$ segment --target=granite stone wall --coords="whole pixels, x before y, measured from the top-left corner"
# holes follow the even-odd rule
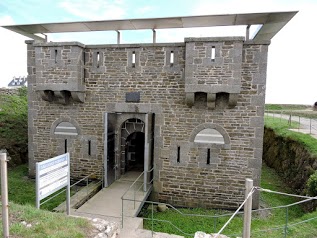
[[[18,95],[18,89],[14,88],[0,88],[0,95]]]
[[[105,113],[111,113],[115,115],[113,124],[115,136],[116,166],[116,180],[124,173],[121,153],[124,142],[122,138],[122,125],[128,118],[136,118],[146,123],[154,141],[153,147],[149,141],[148,149],[153,151],[149,167],[154,166],[154,199],[180,206],[193,206],[235,208],[243,201],[245,178],[254,178],[255,185],[259,184],[262,157],[264,101],[268,42],[258,43],[244,42],[242,38],[191,38],[182,43],[114,45],[84,45],[77,43],[35,43],[28,40],[29,134],[29,153],[30,175],[34,175],[34,163],[68,151],[71,155],[71,172],[74,177],[82,177],[94,172],[96,177],[102,176],[104,168],[105,124]],[[196,135],[205,128],[216,129],[224,138],[224,144],[202,143],[194,142]],[[68,122],[74,133],[58,134],[56,129],[61,122]],[[216,56],[215,62],[209,62],[209,51],[215,44]],[[62,57],[51,64],[52,55],[60,50]],[[75,92],[81,92],[81,100],[77,100]],[[255,201],[254,208],[259,204]],[[208,153],[210,157],[207,164]]]

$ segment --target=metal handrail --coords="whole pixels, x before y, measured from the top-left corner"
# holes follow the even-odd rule
[[[134,203],[134,210],[135,208],[136,203],[138,200],[136,198],[136,192],[138,192],[144,185],[144,179],[143,182],[142,181],[141,186],[136,190],[135,188],[134,191],[133,196],[134,200],[125,198],[125,197],[129,190],[135,186],[135,185],[139,180],[145,173],[149,173],[153,171],[154,169],[154,167],[151,167],[153,168],[147,171],[143,171],[137,178],[129,187],[121,197],[122,203],[122,208],[121,223],[123,228],[124,212],[124,200],[129,201],[133,201]],[[152,187],[153,186],[149,186],[149,188],[145,191],[143,192],[147,193]],[[151,183],[153,182],[153,178],[150,182]],[[140,201],[141,203],[145,201]],[[147,182],[146,184],[148,184]]]
[[[205,215],[201,214],[185,213],[182,212],[170,204],[159,202],[147,201],[135,200],[136,202],[142,202],[157,205],[163,204],[169,207],[174,210],[178,213],[184,216],[192,216],[201,217],[212,218],[216,218],[230,216],[234,213],[229,213],[214,215]],[[125,198],[122,200],[131,201],[135,201],[133,200],[135,199],[129,199]],[[242,211],[240,212],[236,213],[238,214],[243,214],[244,212]],[[253,210],[256,211],[258,210]]]
[[[124,199],[124,197],[131,188],[134,187],[134,186],[142,176],[142,174],[143,176],[145,172],[148,173],[153,171],[154,167],[152,167],[152,169],[148,171],[143,171],[137,178],[129,187],[126,191],[122,196],[121,199]],[[142,185],[142,187],[144,183],[143,181]],[[153,180],[154,179],[150,180],[153,181]]]
[[[65,187],[64,189],[63,189],[59,192],[55,194],[54,195],[49,197],[49,198],[45,200],[40,204],[42,205],[46,203],[56,197],[62,193],[66,191]],[[91,173],[93,174],[88,175],[75,183],[71,185],[70,184],[70,189],[74,186],[81,182],[82,181],[94,175],[95,175],[95,173]],[[87,187],[88,185],[88,179],[86,185]]]
[[[129,187],[126,191],[122,196],[121,199],[124,199],[124,197],[127,193],[135,184],[140,178],[143,174],[144,176],[144,172],[146,171],[143,171],[137,178]]]

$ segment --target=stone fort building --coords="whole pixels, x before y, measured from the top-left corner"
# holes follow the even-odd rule
[[[118,21],[88,22],[25,25],[5,27],[36,39],[26,41],[27,46],[29,118],[29,155],[30,175],[34,175],[35,163],[67,152],[71,154],[71,175],[78,178],[94,173],[96,177],[104,176],[106,188],[128,171],[145,171],[144,180],[150,183],[153,181],[153,197],[160,201],[170,203],[177,206],[235,208],[244,200],[244,186],[246,178],[252,178],[256,186],[260,182],[264,125],[263,121],[268,48],[271,39],[297,12],[242,14],[173,18],[124,20]],[[155,29],[181,27],[217,26],[219,25],[247,25],[246,37],[229,37],[185,38],[183,43],[155,43]],[[91,30],[118,30],[118,44],[104,45],[85,45],[79,42],[54,42],[40,41],[35,33],[49,33],[69,31],[86,31]],[[153,43],[143,44],[120,44],[120,30],[129,30],[130,24],[135,29],[153,29]],[[249,33],[250,25],[263,24],[254,38],[250,40]],[[258,202],[254,201],[254,207],[258,207]]]

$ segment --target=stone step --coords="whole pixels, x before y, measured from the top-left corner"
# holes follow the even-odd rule
[[[135,217],[133,218],[125,218],[124,221],[124,225],[120,232],[120,238],[152,238],[152,231],[143,229],[143,219],[141,218]],[[156,238],[185,238],[182,236],[158,232],[153,232],[153,237]]]
[[[158,238],[184,238],[184,236],[182,236],[170,234],[158,232],[153,232],[153,236],[152,237],[152,233],[150,230],[140,229],[133,230],[123,229],[120,233],[120,238]]]

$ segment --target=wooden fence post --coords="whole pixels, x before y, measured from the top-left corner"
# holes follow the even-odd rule
[[[9,238],[9,224],[8,205],[9,207],[8,200],[8,194],[7,175],[7,158],[6,153],[0,153],[1,173],[1,193],[2,209],[2,213],[3,233],[3,237],[5,238]]]
[[[247,199],[246,203],[244,205],[244,218],[243,225],[244,223],[243,232],[243,238],[250,238],[251,230],[251,226],[252,208],[252,194],[247,200],[248,195],[251,191],[253,187],[253,180],[251,179],[246,179],[245,184],[245,189],[246,187],[245,194],[245,199]]]

